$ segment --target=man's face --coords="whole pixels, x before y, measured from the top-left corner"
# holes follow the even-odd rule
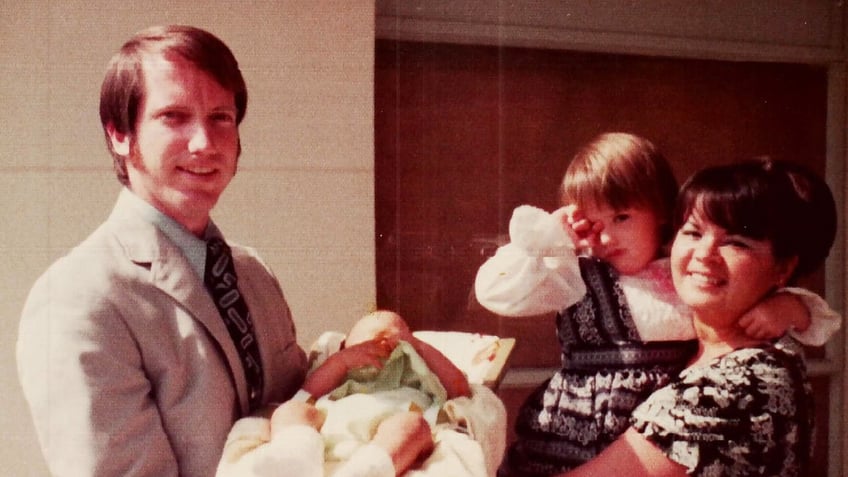
[[[151,55],[143,61],[146,94],[139,106],[135,137],[131,138],[111,131],[110,136],[116,151],[127,156],[126,162],[131,190],[139,196],[198,235],[202,234],[208,222],[210,212],[235,173],[239,151],[239,139],[234,95],[216,82],[212,77],[181,57],[175,56],[166,58],[160,55]]]

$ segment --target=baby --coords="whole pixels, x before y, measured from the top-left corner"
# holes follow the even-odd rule
[[[236,423],[226,445],[218,476],[236,475],[232,469],[238,468],[252,476],[281,475],[295,457],[300,472],[316,472],[302,468],[303,460],[308,461],[310,469],[321,468],[317,475],[378,475],[350,468],[366,468],[384,459],[375,448],[389,433],[386,428],[408,427],[413,430],[423,421],[429,429],[431,447],[421,436],[413,446],[419,458],[395,468],[399,475],[415,476],[436,475],[459,475],[480,476],[493,475],[502,457],[505,444],[505,408],[492,391],[482,385],[470,385],[463,372],[434,347],[415,337],[403,319],[396,313],[381,310],[369,314],[357,321],[343,341],[325,347],[325,352],[313,357],[313,366],[302,389],[292,400],[278,407],[271,418],[245,418]],[[290,448],[295,440],[316,442],[305,449],[294,451]],[[307,454],[321,456],[305,458]]]

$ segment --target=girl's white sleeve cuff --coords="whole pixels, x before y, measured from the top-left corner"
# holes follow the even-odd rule
[[[834,311],[822,297],[804,288],[792,287],[781,288],[781,291],[791,293],[799,298],[808,309],[811,319],[810,326],[803,332],[792,330],[788,330],[790,335],[805,345],[810,346],[823,346],[841,326],[841,315]]]
[[[587,292],[580,273],[578,260],[570,240],[561,223],[552,215],[541,209],[529,206],[520,206],[514,211],[510,224],[510,243],[503,246],[481,266],[476,275],[474,289],[478,302],[488,310],[503,316],[526,316],[539,315],[564,309],[580,300]]]

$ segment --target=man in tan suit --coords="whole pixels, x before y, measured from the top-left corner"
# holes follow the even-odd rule
[[[229,48],[208,32],[190,27],[161,27],[144,30],[127,42],[111,61],[101,91],[101,120],[118,177],[125,186],[110,217],[84,242],[53,264],[33,287],[23,312],[17,348],[19,375],[51,473],[72,476],[213,476],[228,432],[236,420],[263,405],[288,399],[302,384],[306,365],[304,353],[296,343],[295,329],[278,281],[253,250],[232,244],[207,250],[207,239],[223,238],[209,214],[235,173],[240,149],[238,127],[246,111],[247,93],[238,65]],[[219,281],[205,285],[211,273]],[[207,253],[216,258],[207,264]]]

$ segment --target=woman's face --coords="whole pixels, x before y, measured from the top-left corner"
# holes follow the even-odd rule
[[[671,263],[674,285],[682,301],[690,307],[700,320],[709,319],[713,325],[735,326],[737,319],[773,289],[781,285],[791,272],[792,268],[789,261],[775,259],[772,252],[772,246],[769,241],[752,239],[741,235],[733,234],[705,219],[696,209],[677,233],[671,249]]]

